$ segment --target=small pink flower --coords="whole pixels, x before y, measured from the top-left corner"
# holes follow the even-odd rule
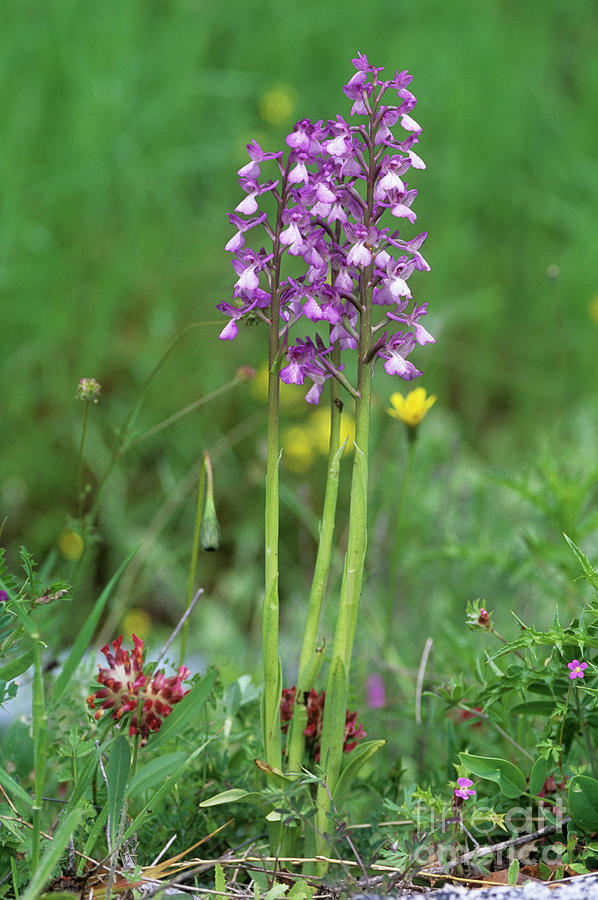
[[[568,667],[570,670],[570,679],[580,678],[584,678],[584,671],[588,665],[586,662],[581,662],[576,659],[569,663],[568,662]]]
[[[459,778],[457,781],[459,787],[454,789],[454,795],[465,800],[469,797],[475,795],[476,791],[470,789],[473,783],[473,781],[467,778]]]

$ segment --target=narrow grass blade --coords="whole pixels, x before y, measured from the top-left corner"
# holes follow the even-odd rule
[[[110,826],[110,832],[113,848],[116,843],[122,808],[130,770],[131,757],[128,741],[124,736],[119,735],[112,745],[107,768],[107,779],[108,811]]]
[[[123,835],[123,841],[128,840],[132,834],[136,833],[159,800],[163,794],[169,791],[181,777],[185,770],[198,755],[204,750],[211,740],[210,738],[192,752],[172,773],[133,820]]]
[[[82,816],[82,809],[77,809],[71,811],[63,820],[53,837],[53,841],[42,858],[38,867],[25,892],[20,895],[20,900],[36,900],[43,888],[51,878],[57,863],[66,847]]]
[[[159,731],[151,740],[149,746],[152,752],[171,738],[181,734],[192,719],[197,717],[201,708],[209,696],[216,680],[216,672],[212,671],[207,673],[173,709],[172,713],[165,719]]]

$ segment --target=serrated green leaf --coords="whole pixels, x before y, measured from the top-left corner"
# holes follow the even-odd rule
[[[518,767],[504,759],[476,756],[460,752],[459,757],[462,763],[469,772],[483,778],[497,783],[505,797],[513,800],[526,791],[526,780],[524,774]]]
[[[218,862],[215,867],[215,889],[218,893],[222,894],[226,894],[226,884],[224,872],[222,865]]]
[[[597,591],[598,589],[598,573],[591,564],[588,558],[578,546],[569,538],[567,534],[563,533],[563,535],[568,545],[575,555],[579,563],[585,578]]]

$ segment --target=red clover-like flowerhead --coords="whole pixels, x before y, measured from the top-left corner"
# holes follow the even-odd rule
[[[335,343],[343,353],[357,350],[371,366],[380,358],[387,373],[410,381],[422,372],[406,358],[418,347],[436,341],[421,321],[427,312],[427,304],[414,301],[409,280],[414,273],[431,269],[419,250],[426,238],[426,231],[406,238],[402,226],[412,227],[417,218],[413,206],[418,191],[409,185],[410,172],[425,170],[425,163],[413,148],[418,143],[422,127],[411,116],[417,100],[408,88],[413,77],[405,70],[383,79],[383,69],[370,64],[365,54],[359,53],[352,61],[355,71],[342,90],[353,103],[348,121],[340,115],[326,121],[299,120],[286,139],[287,152],[265,152],[254,140],[247,146],[249,161],[238,172],[243,197],[229,218],[236,232],[227,243],[236,277],[232,303],[222,301],[217,308],[229,319],[219,337],[225,341],[236,338],[240,323],[262,322],[278,329],[284,358],[279,368],[281,379],[287,383],[313,382],[305,397],[309,403],[318,403],[324,383],[334,376],[348,387],[340,367],[327,357]],[[361,334],[359,321],[364,309],[365,304],[374,303],[376,312],[368,334]],[[285,274],[285,255],[303,262],[302,272],[292,263],[293,277]],[[263,178],[263,168],[268,166],[274,178]],[[309,330],[309,335],[295,336],[301,326]],[[278,322],[272,321],[273,309],[277,309]],[[266,243],[259,247],[259,235]],[[314,327],[320,339],[314,340]]]
[[[188,691],[183,689],[183,682],[188,679],[191,673],[185,666],[180,666],[176,675],[166,677],[160,670],[146,676],[143,671],[143,656],[144,642],[133,633],[134,648],[130,651],[122,649],[122,635],[112,642],[112,650],[107,643],[100,651],[105,655],[108,664],[107,668],[100,666],[97,681],[102,687],[87,698],[88,705],[95,710],[95,718],[100,719],[106,710],[112,710],[112,718],[117,721],[130,712],[129,731],[130,736],[140,734],[144,745],[151,731],[157,731],[165,718],[171,713],[173,705],[179,702]]]
[[[307,715],[307,723],[303,733],[306,739],[306,746],[309,757],[316,762],[320,762],[320,749],[325,701],[325,691],[318,693],[313,687],[304,699]],[[360,740],[367,736],[361,724],[357,724],[357,714],[346,710],[343,751],[347,753],[352,751]],[[283,734],[287,733],[293,714],[296,697],[296,687],[294,686],[282,690],[280,709],[281,729]]]

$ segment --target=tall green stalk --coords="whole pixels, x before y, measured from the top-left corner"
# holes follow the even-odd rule
[[[279,461],[280,455],[279,436],[280,302],[280,284],[282,212],[285,206],[287,171],[282,178],[282,188],[278,203],[277,219],[273,245],[273,256],[270,280],[271,299],[269,329],[269,360],[267,450],[265,517],[265,591],[262,624],[262,651],[264,682],[261,715],[264,750],[266,764],[281,769],[282,763],[280,716],[280,700],[282,689],[282,679],[279,655],[279,595],[278,591],[279,495]]]
[[[305,744],[304,730],[307,722],[307,711],[302,697],[313,687],[321,662],[323,648],[317,648],[318,627],[330,569],[338,492],[340,462],[344,448],[340,446],[341,402],[338,382],[333,377],[330,381],[330,435],[327,474],[319,541],[309,600],[298,671],[296,695],[288,741],[288,768],[290,772],[298,771],[302,763]],[[336,344],[330,355],[332,364],[338,367],[340,363],[340,348]]]
[[[371,339],[372,313],[368,287],[373,272],[371,265],[362,274],[360,280],[360,325],[358,355],[358,398],[355,402],[355,451],[352,474],[349,515],[349,532],[334,639],[331,664],[328,678],[321,747],[321,758],[326,774],[326,784],[319,787],[317,798],[317,824],[319,835],[319,852],[324,850],[324,836],[330,829],[328,815],[341,768],[348,689],[348,681],[363,577],[367,539],[368,458],[372,372],[368,357]]]
[[[33,699],[33,742],[35,774],[34,779],[34,802],[32,806],[33,820],[31,864],[31,871],[34,875],[39,865],[40,849],[41,821],[43,798],[43,788],[45,775],[47,748],[47,714],[45,706],[41,649],[41,638],[35,623],[31,636],[33,644],[34,664]]]

